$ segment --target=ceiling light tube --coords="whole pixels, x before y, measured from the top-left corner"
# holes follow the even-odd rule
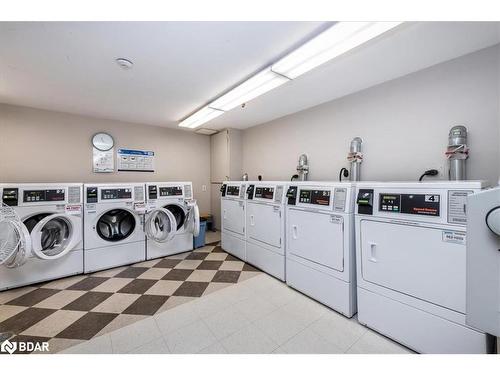
[[[289,79],[273,72],[272,72],[270,68],[267,68],[253,76],[244,82],[228,92],[212,102],[208,106],[211,108],[224,111],[228,111],[253,99],[285,83],[289,81]]]
[[[337,22],[336,24],[319,35],[295,50],[280,60],[271,67],[272,71],[287,77],[294,79],[312,69],[386,32],[401,24],[401,22]]]
[[[209,121],[223,114],[223,111],[206,106],[196,112],[179,123],[180,127],[192,128],[196,128]]]

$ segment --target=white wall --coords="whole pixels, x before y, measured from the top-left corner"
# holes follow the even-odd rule
[[[201,212],[210,212],[210,137],[180,130],[114,121],[8,105],[0,104],[0,182],[125,182],[168,181],[193,181],[194,194],[198,201]],[[121,172],[98,174],[92,172],[92,155],[91,136],[98,131],[108,131],[115,139],[116,147],[151,150],[155,152],[155,173],[138,172]],[[202,191],[202,185],[207,185],[207,191]]]
[[[486,179],[493,183],[497,181],[500,172],[499,137],[499,45],[447,62],[310,109],[290,115],[244,131],[243,138],[243,171],[249,173],[251,180],[261,173],[266,180],[283,179],[288,180],[295,171],[298,155],[304,152],[309,155],[311,180],[337,180],[340,168],[349,166],[346,160],[350,140],[357,135],[363,138],[363,150],[365,159],[362,165],[362,180],[416,180],[425,169],[435,168],[441,171],[440,179],[447,178],[446,160],[444,156],[449,128],[461,123],[468,127],[471,152],[468,162],[468,179]]]

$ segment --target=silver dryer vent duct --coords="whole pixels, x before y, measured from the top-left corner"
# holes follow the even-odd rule
[[[350,148],[347,159],[350,163],[350,170],[349,175],[351,181],[360,181],[361,177],[361,164],[363,160],[363,155],[361,151],[362,141],[361,137],[356,137],[352,139],[350,144]]]

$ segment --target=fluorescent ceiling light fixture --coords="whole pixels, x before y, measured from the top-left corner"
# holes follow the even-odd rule
[[[253,76],[244,82],[228,92],[209,104],[208,107],[224,111],[228,111],[253,99],[285,83],[289,81],[289,79],[273,72],[272,72],[270,68],[267,68]]]
[[[335,58],[400,25],[403,22],[338,22],[331,27],[295,50],[271,66],[258,73],[218,98],[179,123],[179,127],[196,128],[228,111],[253,99]]]
[[[295,50],[276,63],[271,67],[272,71],[287,77],[293,79],[318,66],[388,31],[401,24],[401,22],[337,22],[337,23],[319,35]]]
[[[196,112],[179,123],[180,127],[192,128],[196,128],[209,121],[223,114],[224,112],[220,110],[214,109],[206,106]]]

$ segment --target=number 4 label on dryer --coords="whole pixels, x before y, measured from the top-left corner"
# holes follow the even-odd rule
[[[464,232],[448,231],[443,231],[442,235],[442,239],[444,242],[455,243],[463,245],[467,244],[466,243],[466,235]]]

